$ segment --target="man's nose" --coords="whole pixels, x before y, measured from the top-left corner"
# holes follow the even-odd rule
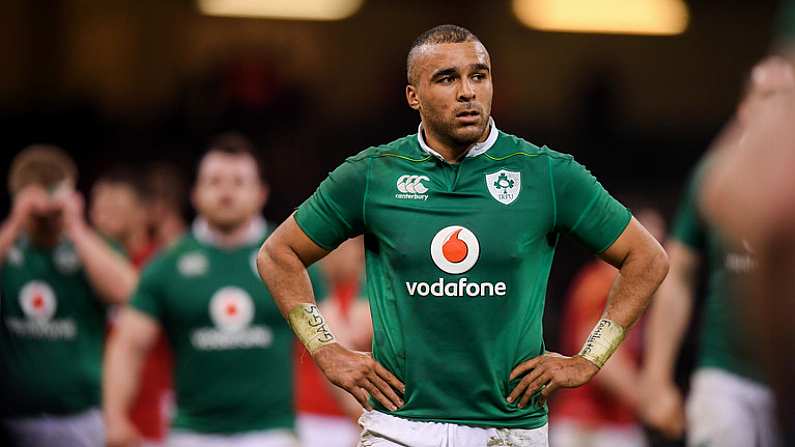
[[[475,98],[475,91],[472,85],[470,80],[464,78],[460,84],[460,87],[458,93],[458,101],[463,102],[469,102]]]

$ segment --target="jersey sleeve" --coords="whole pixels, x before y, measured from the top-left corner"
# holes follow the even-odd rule
[[[347,239],[363,232],[364,226],[363,208],[367,184],[368,159],[349,159],[328,175],[313,194],[296,211],[294,217],[298,225],[310,239],[324,249],[331,250]]]
[[[129,302],[130,307],[146,314],[156,320],[161,321],[165,318],[164,311],[163,292],[166,276],[162,271],[163,267],[161,262],[156,261],[151,263],[143,270],[138,284]]]
[[[571,234],[587,247],[595,253],[601,253],[611,246],[625,229],[631,218],[630,211],[610,195],[586,168],[569,157],[550,158],[550,172],[552,179],[554,215],[556,231]]]
[[[672,238],[694,250],[700,251],[705,247],[707,238],[705,225],[698,211],[696,200],[698,191],[699,179],[701,170],[697,168],[696,173],[692,174],[684,194],[677,210],[671,233]]]

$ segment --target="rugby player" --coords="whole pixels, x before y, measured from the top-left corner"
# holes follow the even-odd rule
[[[417,133],[360,152],[334,170],[311,197],[267,239],[258,256],[259,271],[281,311],[329,380],[353,394],[368,410],[359,421],[363,428],[360,443],[368,446],[417,445],[548,445],[546,399],[556,388],[578,386],[589,381],[618,346],[667,272],[667,256],[657,241],[583,167],[567,156],[498,130],[491,116],[492,67],[488,51],[474,34],[456,25],[441,25],[420,35],[408,53],[406,99],[422,119]],[[619,270],[604,312],[579,355],[568,357],[544,351],[542,317],[548,276],[559,235],[569,233]],[[367,287],[374,329],[372,354],[349,351],[337,343],[314,302],[306,268],[346,239],[360,234],[365,236]]]
[[[191,200],[199,213],[191,232],[154,259],[146,268],[128,307],[122,311],[109,344],[103,383],[103,408],[108,427],[108,446],[135,446],[141,438],[127,415],[141,379],[141,364],[162,330],[172,350],[174,367],[173,382],[176,398],[176,412],[166,444],[173,447],[240,446],[295,447],[292,351],[294,337],[256,274],[255,256],[269,229],[260,215],[268,192],[252,147],[239,137],[225,136],[212,144],[201,160]]]
[[[58,147],[37,145],[25,149],[12,161],[8,186],[13,198],[13,209],[0,228],[0,380],[0,420],[10,435],[13,446],[99,447],[104,445],[104,432],[100,410],[100,374],[105,334],[107,305],[125,303],[136,284],[137,274],[130,264],[88,226],[84,218],[83,198],[75,189],[78,172],[74,161]]]

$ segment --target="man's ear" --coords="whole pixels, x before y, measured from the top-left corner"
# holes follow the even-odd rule
[[[416,88],[410,84],[406,86],[406,97],[409,107],[415,110],[420,111],[421,105],[417,93]]]

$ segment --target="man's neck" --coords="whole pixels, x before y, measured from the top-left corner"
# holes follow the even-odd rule
[[[255,235],[264,234],[264,221],[260,216],[256,216],[249,219],[237,226],[232,228],[222,228],[209,222],[208,220],[200,218],[194,224],[193,229],[194,233],[197,237],[205,242],[221,248],[236,248],[251,243]]]
[[[444,158],[444,160],[451,164],[456,164],[460,162],[474,145],[486,141],[490,134],[491,124],[487,125],[478,141],[474,143],[458,143],[449,138],[435,132],[423,125],[421,129],[425,140],[426,144]]]

